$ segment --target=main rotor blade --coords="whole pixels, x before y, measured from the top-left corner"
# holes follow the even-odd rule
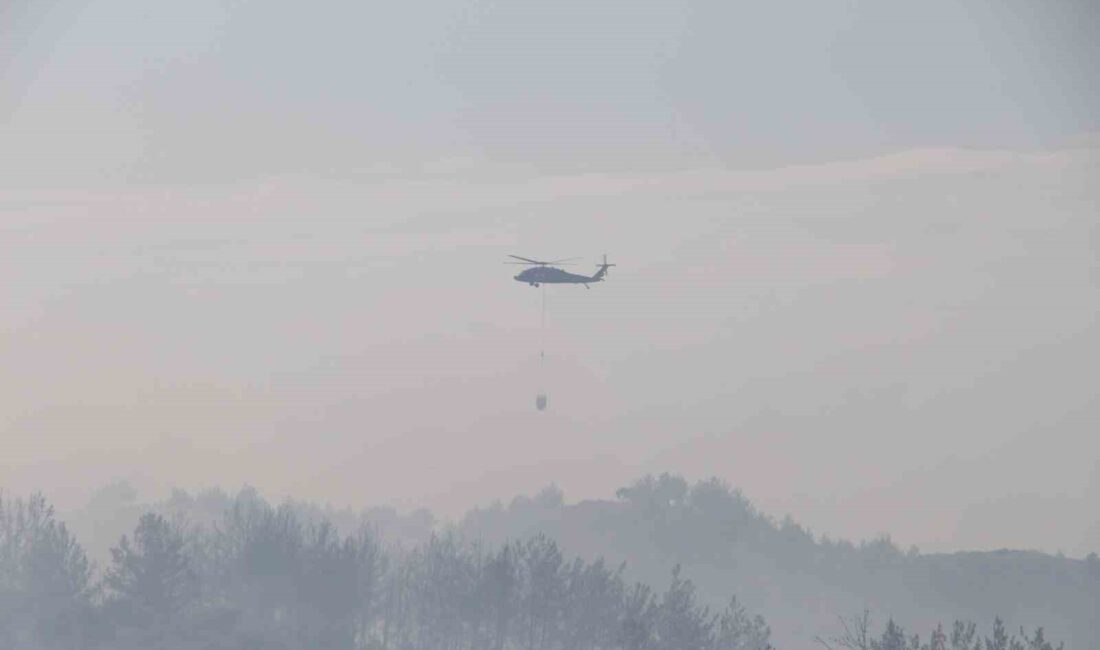
[[[508,262],[506,261],[501,264],[510,265],[539,266],[545,267],[554,266],[574,266],[577,264],[569,263],[549,263],[551,262],[543,263],[517,262]]]
[[[543,262],[527,258],[509,254],[508,257],[513,257],[511,258],[517,259],[530,264],[542,265],[547,264],[547,262]]]
[[[581,258],[573,257],[575,258],[568,258],[546,262],[546,264],[559,264],[567,262],[572,262]]]

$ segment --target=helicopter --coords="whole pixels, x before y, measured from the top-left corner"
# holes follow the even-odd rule
[[[542,284],[583,284],[587,289],[590,283],[603,281],[607,273],[608,268],[616,265],[607,262],[607,256],[603,255],[603,262],[597,265],[598,270],[594,275],[589,276],[567,272],[555,266],[560,265],[566,265],[577,258],[572,258],[550,261],[541,261],[514,255],[508,255],[518,261],[504,263],[509,264],[532,266],[513,277],[515,280],[527,283],[534,287],[538,287]]]

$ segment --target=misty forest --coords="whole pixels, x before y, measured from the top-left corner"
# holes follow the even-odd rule
[[[427,2],[259,0],[0,0],[0,650],[1100,650],[1100,0],[734,1],[724,0],[438,0]]]
[[[249,487],[232,496],[216,489],[192,495],[178,490],[161,502],[140,503],[127,483],[107,485],[67,526],[42,496],[4,497],[0,504],[0,647],[21,650],[76,648],[155,648],[502,649],[761,650],[778,647],[763,610],[779,619],[795,647],[902,650],[1046,650],[1061,648],[1039,618],[1083,642],[1097,633],[1094,605],[1100,595],[1100,563],[1021,553],[968,553],[940,556],[901,551],[886,538],[856,545],[819,538],[788,519],[778,523],[755,509],[740,493],[713,479],[690,486],[677,476],[645,477],[618,492],[616,500],[565,504],[557,488],[471,512],[456,524],[442,525],[424,510],[402,515],[386,507],[355,512],[290,501],[274,506]],[[105,548],[83,547],[81,535],[103,544]],[[836,604],[863,605],[864,610],[836,611]]]

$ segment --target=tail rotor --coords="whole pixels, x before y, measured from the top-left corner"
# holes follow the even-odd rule
[[[607,255],[603,254],[603,263],[598,265],[598,269],[597,273],[593,276],[593,280],[597,281],[601,281],[606,275],[609,267],[616,266],[616,264],[607,262]]]

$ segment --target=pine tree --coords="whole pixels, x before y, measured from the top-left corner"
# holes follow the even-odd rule
[[[185,541],[181,530],[160,516],[152,513],[142,516],[134,532],[132,541],[124,535],[117,546],[111,550],[112,564],[104,580],[109,596],[107,606],[113,618],[122,630],[130,629],[152,631],[159,634],[183,627],[183,622],[199,596],[197,576],[185,551]]]
[[[83,648],[89,644],[92,630],[92,600],[94,589],[91,580],[91,567],[85,553],[65,526],[56,520],[54,511],[40,494],[26,500],[0,501],[0,648],[60,649]]]
[[[951,650],[971,650],[977,645],[980,649],[980,641],[977,637],[976,625],[972,622],[965,622],[956,620],[954,623],[951,636]]]
[[[770,641],[771,630],[761,616],[751,617],[736,598],[732,598],[730,603],[719,620],[717,642],[716,649],[721,650],[773,650]]]
[[[717,620],[707,609],[697,603],[694,584],[680,576],[682,569],[678,566],[673,569],[672,583],[663,596],[658,610],[657,627],[658,647],[662,650],[707,650]]]
[[[1004,622],[998,617],[994,621],[993,638],[987,637],[985,641],[985,650],[1009,650],[1009,644],[1008,635],[1005,629]]]
[[[906,638],[903,629],[890,619],[881,637],[875,645],[875,650],[907,650]]]

